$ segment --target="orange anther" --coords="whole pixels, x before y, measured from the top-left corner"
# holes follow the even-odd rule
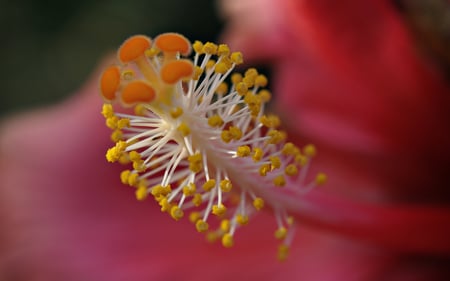
[[[150,85],[143,81],[133,81],[126,85],[122,91],[121,97],[122,101],[125,105],[134,105],[140,103],[148,103],[154,100],[155,96],[155,91]]]
[[[136,35],[127,39],[121,46],[118,51],[118,56],[119,60],[123,63],[127,63],[136,59],[143,55],[144,55],[145,51],[151,47],[151,39],[146,36],[142,35]]]
[[[116,91],[118,90],[120,83],[120,71],[118,67],[116,66],[110,66],[104,70],[101,76],[100,81],[100,90],[101,94],[106,100],[110,101],[114,100],[116,95]]]
[[[161,78],[164,82],[169,84],[173,84],[180,80],[180,79],[189,77],[193,75],[194,71],[194,67],[192,63],[188,60],[177,60],[169,62],[162,67],[160,74],[161,74]]]
[[[163,33],[155,38],[155,44],[157,48],[164,52],[168,52],[173,53],[179,52],[183,55],[187,55],[190,53],[191,49],[191,45],[188,39],[181,35],[176,33]]]

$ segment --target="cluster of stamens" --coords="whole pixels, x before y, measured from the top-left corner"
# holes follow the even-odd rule
[[[264,88],[268,79],[251,67],[244,74],[232,73],[235,66],[243,62],[242,53],[229,51],[228,45],[196,42],[192,45],[184,36],[174,33],[164,33],[152,39],[141,35],[134,36],[125,41],[117,52],[120,64],[107,67],[100,78],[100,91],[105,101],[102,112],[106,120],[106,125],[113,130],[111,138],[116,144],[106,152],[108,162],[118,162],[131,166],[120,174],[121,182],[134,187],[137,200],[144,200],[151,194],[163,210],[176,220],[183,218],[186,213],[198,232],[206,233],[209,241],[221,240],[224,247],[233,246],[235,232],[239,227],[247,225],[251,215],[267,206],[274,211],[277,225],[274,236],[281,241],[278,254],[281,260],[285,259],[292,239],[294,221],[282,206],[261,195],[263,189],[282,188],[303,192],[326,182],[326,175],[321,172],[311,179],[308,173],[311,160],[316,152],[313,144],[300,148],[286,140],[286,133],[280,129],[280,121],[277,116],[264,113],[264,109],[272,94]],[[116,102],[122,107],[131,109],[117,110]],[[194,53],[190,60],[188,57],[193,48]]]

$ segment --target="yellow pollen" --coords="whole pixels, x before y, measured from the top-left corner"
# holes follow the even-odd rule
[[[276,239],[281,240],[285,239],[287,234],[287,229],[284,227],[280,227],[275,231],[274,235]]]
[[[314,157],[316,154],[316,149],[314,145],[310,144],[308,145],[306,145],[303,149],[305,155],[309,157]]]
[[[260,210],[264,207],[264,200],[261,198],[260,197],[256,197],[253,201],[253,205],[255,209],[259,211]]]
[[[281,161],[279,157],[277,156],[271,156],[270,158],[269,156],[270,163],[271,161],[271,168],[270,166],[271,171],[272,171],[281,167]]]
[[[315,181],[317,185],[322,185],[326,183],[327,179],[327,175],[323,173],[318,173],[316,177]]]
[[[227,219],[223,219],[220,224],[220,228],[224,233],[229,232],[231,225],[230,221]]]
[[[169,212],[167,211],[171,210],[172,206],[168,201],[168,199],[166,197],[162,196],[162,198],[159,202],[159,204],[161,207],[161,212]]]
[[[270,101],[271,99],[271,94],[269,90],[263,89],[258,92],[258,97],[260,98],[261,102],[266,103]]]
[[[189,221],[192,223],[196,223],[201,217],[201,213],[197,211],[194,211],[189,214]]]
[[[270,164],[264,164],[260,166],[259,170],[259,174],[262,176],[266,176],[269,171],[270,173],[271,168]]]
[[[216,185],[216,181],[213,179],[211,179],[207,181],[203,184],[202,188],[207,192],[211,191]]]
[[[219,127],[223,125],[224,123],[223,119],[217,114],[214,115],[208,118],[208,125],[212,127]]]
[[[228,46],[225,44],[221,44],[218,46],[217,55],[220,56],[228,56],[230,54],[230,50]]]
[[[286,166],[285,171],[286,175],[290,176],[294,176],[298,174],[298,170],[296,166],[297,165],[292,164],[288,164],[290,165]]]
[[[147,198],[148,194],[147,189],[145,186],[139,186],[136,190],[135,194],[137,199],[137,200],[142,201]]]
[[[222,191],[223,192],[227,192],[231,191],[232,187],[232,184],[229,179],[225,179],[220,182],[220,187]]]
[[[128,178],[128,185],[133,186],[137,186],[139,182],[139,175],[136,173],[131,173]]]
[[[170,112],[171,117],[175,119],[179,117],[183,114],[183,109],[179,107],[174,107],[176,108],[172,108]]]
[[[243,96],[247,94],[248,93],[248,89],[247,85],[243,82],[238,82],[240,83],[237,83],[236,87],[236,91],[237,91],[239,95]]]
[[[223,235],[222,240],[222,245],[227,248],[229,248],[233,246],[234,245],[234,241],[233,236],[229,233],[227,233]]]
[[[289,253],[289,246],[285,245],[286,244],[281,244],[278,249],[278,256],[277,256],[279,261],[284,261],[286,260]]]
[[[273,179],[273,181],[274,185],[279,187],[283,187],[286,183],[286,181],[284,175],[279,175],[277,176]]]
[[[124,184],[128,184],[128,179],[131,172],[130,170],[125,170],[121,172],[120,177],[122,183]]]
[[[183,137],[187,136],[191,133],[190,128],[185,122],[182,122],[177,128],[177,129],[181,134]]]
[[[197,207],[200,206],[203,202],[203,200],[201,194],[197,193],[195,194],[194,195],[194,196],[192,200],[192,203],[195,204],[193,205]]]
[[[246,145],[242,146],[240,146],[237,148],[236,155],[239,157],[246,157],[250,155],[251,151],[250,147]]]
[[[102,108],[102,112],[101,112],[104,117],[106,118],[110,118],[114,116],[114,113],[112,105],[110,104],[104,103],[106,104],[103,104]]]
[[[214,55],[216,54],[218,50],[218,46],[215,44],[211,42],[208,42],[203,45],[202,52],[210,55]]]
[[[230,58],[234,64],[238,65],[243,63],[243,56],[241,52],[233,52],[230,57]]]
[[[252,159],[255,161],[253,162],[257,162],[261,161],[263,154],[263,150],[261,149],[262,148],[257,147],[253,148],[253,154]]]
[[[255,85],[255,86],[260,87],[266,87],[268,83],[268,80],[266,76],[261,74],[256,77],[254,81]]]
[[[196,223],[196,228],[198,232],[205,232],[207,231],[209,227],[208,223],[201,219],[199,219]]]
[[[186,196],[193,196],[195,193],[197,188],[195,184],[193,183],[189,183],[189,184],[183,187],[183,194]]]
[[[236,220],[239,225],[244,226],[242,225],[247,225],[249,220],[249,219],[247,215],[243,215],[239,214],[236,216]]]
[[[172,208],[170,210],[170,214],[173,219],[177,221],[180,219],[184,216],[184,213],[182,209],[181,209],[177,206],[172,206]]]
[[[237,85],[240,81],[241,83],[243,78],[242,75],[239,73],[233,73],[231,76],[231,80],[233,85]]]
[[[228,129],[231,135],[231,137],[233,140],[237,140],[241,139],[243,133],[242,132],[239,127],[234,126],[230,126],[230,128]]]
[[[219,216],[219,217],[224,215],[226,212],[227,208],[222,204],[218,205],[213,205],[212,209],[212,213],[215,215]]]
[[[197,40],[197,41],[194,42],[192,46],[195,52],[199,54],[202,54],[203,52],[203,45],[204,47],[203,43]]]

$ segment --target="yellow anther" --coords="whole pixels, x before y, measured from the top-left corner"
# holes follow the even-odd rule
[[[269,171],[270,171],[270,166],[271,168],[270,164],[264,164],[260,166],[259,170],[259,174],[262,176],[266,176]]]
[[[167,63],[162,66],[160,73],[161,79],[168,84],[173,84],[183,79],[189,78],[193,76],[194,72],[194,67],[191,61],[187,60],[175,60]]]
[[[289,176],[294,176],[298,174],[298,170],[296,165],[292,164],[290,164],[286,166],[285,170],[285,174]]]
[[[300,154],[297,154],[295,157],[295,162],[299,164],[301,166],[303,166],[307,164],[308,162],[308,158],[304,155]]]
[[[258,95],[259,99],[260,97],[261,102],[266,103],[270,101],[271,100],[271,96],[272,96],[269,90],[265,89],[261,90],[260,90],[257,95]]]
[[[172,206],[170,210],[170,214],[173,219],[177,221],[183,217],[184,215],[184,213],[182,209],[177,206]]]
[[[246,83],[249,88],[254,86],[253,85],[255,84],[256,77],[257,79],[258,74],[257,70],[254,68],[249,68],[245,73],[244,75],[243,82]]]
[[[283,155],[296,155],[298,153],[298,149],[293,143],[289,142],[288,142],[286,143],[285,143],[281,151]]]
[[[142,201],[146,199],[148,195],[147,188],[144,186],[140,186],[136,189],[135,193],[136,199],[140,201]]]
[[[215,92],[219,95],[223,95],[227,93],[228,93],[228,84],[224,82],[222,82],[217,88]]]
[[[220,187],[222,191],[223,192],[227,192],[231,191],[232,187],[233,187],[231,181],[227,179],[225,179],[221,181],[219,187],[220,185]]]
[[[248,92],[245,94],[244,101],[247,105],[250,111],[252,116],[257,116],[259,112],[261,105],[261,101],[258,96],[250,92]]]
[[[143,116],[144,115],[146,110],[143,104],[137,104],[134,108],[134,113],[139,116]]]
[[[208,192],[212,190],[216,185],[216,181],[214,179],[210,179],[204,183],[202,187],[206,192]]]
[[[130,127],[130,120],[127,118],[121,118],[123,119],[119,119],[117,123],[117,127],[118,129],[122,129],[126,127]]]
[[[203,73],[203,69],[201,67],[197,66],[195,66],[194,69],[194,73],[192,79],[194,80],[198,80],[202,74]]]
[[[277,156],[271,156],[270,158],[269,156],[270,163],[271,161],[271,171],[276,170],[274,169],[279,169],[281,166],[281,161],[279,157]]]
[[[282,226],[278,228],[274,233],[275,238],[281,240],[286,238],[288,230],[284,227]]]
[[[242,225],[247,225],[249,220],[249,217],[246,215],[239,214],[236,216],[236,220],[239,225],[244,226]]]
[[[288,246],[285,244],[281,244],[278,249],[278,254],[277,256],[279,261],[285,261],[287,259],[289,252],[289,246]]]
[[[243,77],[242,76],[240,73],[233,73],[231,76],[231,80],[233,85],[237,85],[238,83],[242,82]]]
[[[215,215],[219,216],[223,216],[226,212],[227,208],[222,204],[218,205],[213,205],[212,209],[212,213]]]
[[[195,204],[193,205],[197,207],[201,205],[203,201],[201,194],[197,193],[195,194],[194,195],[194,196],[192,200],[192,203]]]
[[[264,200],[261,198],[260,197],[256,197],[253,201],[253,205],[255,209],[259,211],[260,210],[264,207]]]
[[[201,219],[198,219],[196,223],[196,227],[197,231],[203,233],[201,232],[206,232],[208,230],[209,226],[207,222]]]
[[[248,91],[248,89],[247,85],[243,82],[238,82],[235,87],[238,94],[242,96],[246,95]]]
[[[230,68],[226,63],[222,62],[218,62],[215,66],[214,71],[219,74],[225,74]]]
[[[117,129],[113,131],[111,135],[111,139],[113,142],[117,142],[121,140],[123,140],[123,132],[121,130]]]
[[[131,186],[137,186],[139,182],[139,175],[136,173],[131,173],[128,178],[128,184]]]
[[[202,49],[202,52],[207,54],[214,55],[216,54],[218,50],[218,46],[215,44],[211,42],[206,42],[208,43],[205,43]]]
[[[200,153],[196,153],[187,157],[187,159],[189,163],[189,168],[192,172],[197,173],[201,171],[203,167],[202,162],[202,156]]]
[[[246,157],[250,155],[251,151],[250,147],[246,145],[242,146],[240,146],[237,148],[236,155],[239,157]]]
[[[201,213],[197,211],[194,211],[189,214],[189,221],[192,223],[196,223],[201,217]]]
[[[276,176],[273,180],[273,184],[276,186],[281,187],[285,186],[286,182],[284,175],[280,175]]]
[[[170,110],[170,113],[171,117],[175,119],[179,117],[183,114],[183,109],[180,107],[175,107]]]
[[[233,246],[234,242],[233,236],[229,233],[227,233],[222,236],[222,245],[227,248],[229,248]]]
[[[189,135],[191,131],[190,132],[190,127],[184,122],[182,122],[177,128],[177,129],[181,134],[184,137]]]
[[[128,184],[128,179],[131,172],[130,170],[125,170],[121,172],[120,177],[122,183],[124,184]]]
[[[276,130],[270,130],[266,135],[270,137],[268,141],[269,144],[277,144],[285,140],[285,135],[283,132]]]
[[[229,49],[228,45],[224,44],[220,44],[218,47],[217,54],[219,56],[228,56],[230,53],[230,49]]]
[[[315,181],[317,185],[322,185],[326,183],[327,179],[327,175],[324,173],[318,173],[316,176],[316,177]]]
[[[111,104],[105,104],[107,103],[103,104],[102,109],[102,113],[101,111],[102,115],[106,118],[109,118],[114,116],[114,112],[113,108]]]
[[[185,56],[189,54],[191,50],[191,45],[188,39],[186,39],[183,35],[176,33],[163,33],[158,36],[154,39],[156,48],[160,49],[161,51],[169,53],[176,53],[178,52]]]
[[[208,125],[212,127],[219,127],[223,125],[224,123],[223,119],[217,114],[214,115],[208,118]]]
[[[103,98],[109,101],[111,101],[115,99],[116,95],[116,93],[120,85],[120,72],[119,67],[115,66],[111,66],[107,68],[106,68],[102,74],[100,80],[100,92]]]
[[[314,145],[310,144],[308,145],[306,145],[303,149],[304,154],[309,157],[314,157],[316,154],[316,149]]]
[[[125,165],[130,163],[130,161],[127,154],[123,153],[119,158],[118,161],[120,164]]]
[[[259,162],[262,158],[263,154],[263,150],[262,149],[258,147],[254,147],[253,149],[253,153],[252,158],[254,161],[255,162]]]
[[[197,189],[196,185],[194,184],[196,183],[189,183],[189,184],[183,187],[183,194],[186,196],[193,196],[195,193]]]
[[[242,132],[239,127],[234,126],[230,126],[229,129],[228,129],[231,135],[232,139],[237,140],[241,139],[242,135]]]
[[[144,161],[142,160],[136,160],[135,162],[134,160],[132,165],[134,170],[136,170],[138,172],[142,172],[146,170],[148,168],[144,165]]]
[[[105,122],[106,126],[111,129],[116,129],[117,127],[117,123],[119,119],[117,116],[112,116],[108,118],[107,118]]]
[[[129,152],[129,157],[131,161],[137,161],[141,160],[141,156],[138,152],[133,150],[134,151]]]
[[[230,57],[231,61],[235,64],[238,65],[243,63],[243,56],[241,52],[233,52]]]
[[[206,70],[211,69],[215,66],[216,62],[215,60],[211,59],[206,63],[206,64],[205,68],[208,69]]]
[[[202,42],[197,40],[198,41],[195,41],[192,45],[193,48],[196,53],[201,54],[203,53],[203,44]]]
[[[121,46],[118,51],[118,56],[119,60],[123,63],[127,63],[135,60],[144,55],[145,51],[150,48],[151,44],[151,39],[146,36],[141,35],[137,35],[131,37],[124,42]]]
[[[130,81],[134,79],[135,78],[135,74],[133,70],[129,69],[125,69],[127,70],[123,70],[121,74],[121,78],[124,80]]]
[[[118,141],[115,146],[107,150],[106,157],[107,161],[110,162],[115,162],[119,160],[125,150],[127,145],[126,142],[122,141]]]
[[[213,243],[215,242],[221,237],[220,234],[215,231],[211,231],[206,233],[206,239],[209,243]]]
[[[232,135],[231,135],[230,131],[226,130],[223,130],[221,134],[221,138],[225,143],[229,143],[232,139]]]
[[[227,232],[229,232],[231,225],[230,221],[228,219],[225,219],[221,220],[220,226],[220,230],[226,233]]]
[[[265,126],[269,128],[276,128],[280,126],[281,122],[278,116],[272,114],[267,116],[265,115],[264,115],[260,118],[260,122]]]
[[[294,217],[290,216],[287,218],[287,223],[290,227],[291,226],[294,224]]]
[[[159,53],[160,55],[160,50],[156,48],[149,48],[151,49],[147,49],[144,53],[146,57],[151,58],[152,58],[158,55]]]
[[[261,74],[259,75],[255,78],[254,84],[255,82],[255,86],[262,87],[266,87],[268,83],[268,80],[266,76]]]
[[[167,212],[171,210],[172,206],[172,204],[168,201],[167,197],[163,196],[160,197],[162,198],[159,202],[160,207],[161,205],[161,212]]]
[[[123,89],[121,95],[121,99],[124,105],[127,106],[134,105],[140,103],[149,103],[153,101],[156,95],[156,93],[152,86],[150,86],[147,82],[136,80],[127,84]]]

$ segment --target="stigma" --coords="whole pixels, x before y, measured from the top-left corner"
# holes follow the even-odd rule
[[[123,184],[134,187],[136,199],[141,201],[152,197],[161,210],[176,221],[187,218],[198,232],[204,233],[209,241],[220,240],[224,247],[233,247],[236,230],[247,225],[254,214],[265,209],[274,213],[274,238],[279,240],[278,259],[285,260],[292,241],[296,223],[281,204],[265,196],[267,189],[286,189],[298,192],[304,192],[326,182],[326,175],[322,173],[311,176],[308,172],[316,150],[312,144],[301,147],[287,141],[287,134],[281,128],[280,120],[276,115],[266,113],[265,109],[271,98],[271,92],[265,88],[269,80],[252,67],[242,74],[233,72],[236,66],[244,63],[241,52],[231,52],[227,45],[196,41],[192,44],[188,39],[178,33],[164,33],[152,39],[143,35],[132,36],[123,43],[117,52],[118,62],[106,68],[100,78],[99,87],[104,103],[102,111],[107,126],[112,129],[111,139],[116,144],[106,151],[107,162],[118,162],[128,167],[119,175]]]

